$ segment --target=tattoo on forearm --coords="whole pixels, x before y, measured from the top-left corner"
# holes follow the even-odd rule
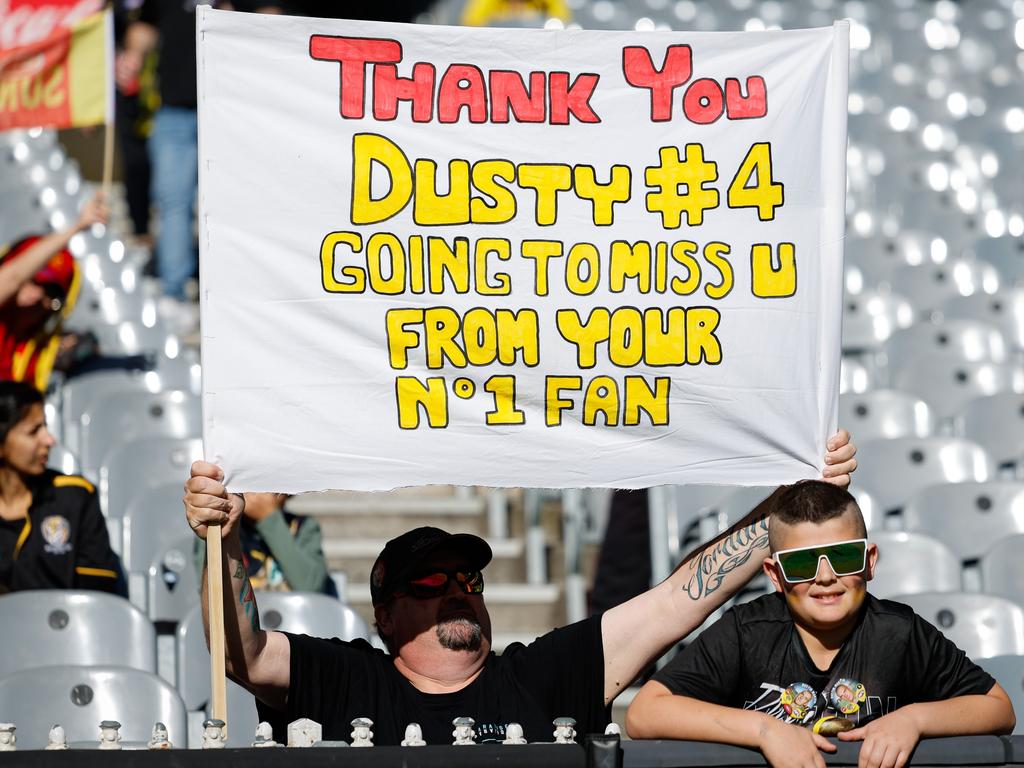
[[[249,620],[253,632],[258,632],[260,628],[258,612],[253,591],[249,580],[245,572],[243,564],[239,563],[234,574],[234,578],[244,578],[239,593],[239,604],[242,606],[246,616]]]
[[[708,596],[718,590],[727,575],[747,562],[754,551],[768,546],[768,516],[756,520],[753,524],[738,529],[716,543],[707,547],[696,554],[692,559],[691,576],[682,589],[694,600]]]

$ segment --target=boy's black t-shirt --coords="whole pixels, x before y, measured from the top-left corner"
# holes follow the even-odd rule
[[[352,719],[363,716],[372,719],[375,745],[399,745],[409,723],[419,723],[427,744],[452,744],[453,718],[466,716],[474,718],[477,743],[503,741],[508,723],[519,722],[528,741],[553,741],[554,717],[575,717],[578,742],[588,733],[603,732],[610,716],[604,701],[603,649],[600,615],[548,633],[527,646],[514,642],[500,656],[491,652],[480,675],[468,687],[450,694],[427,694],[419,691],[395,669],[391,656],[361,640],[348,642],[290,634],[290,683],[285,711],[275,710],[257,701],[260,718],[271,723],[275,733],[286,733],[287,723],[304,716],[322,724],[324,739],[350,741]]]
[[[810,726],[823,716],[845,717],[860,725],[908,704],[988,692],[996,681],[934,627],[903,604],[866,596],[860,620],[827,671],[816,668],[800,637],[782,594],[774,593],[731,609],[653,677],[674,693],[722,705],[764,712],[782,721]]]

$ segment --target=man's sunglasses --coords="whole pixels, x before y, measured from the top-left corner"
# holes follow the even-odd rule
[[[452,579],[465,594],[481,594],[484,589],[484,581],[482,573],[478,570],[458,571],[447,571],[439,570],[408,580],[394,592],[394,597],[409,596],[418,599],[427,599],[444,595],[448,590],[449,584]]]
[[[835,576],[847,576],[862,572],[866,566],[867,539],[862,538],[822,545],[778,551],[774,554],[774,558],[787,582],[792,584],[813,581],[816,577],[821,558],[826,558]]]

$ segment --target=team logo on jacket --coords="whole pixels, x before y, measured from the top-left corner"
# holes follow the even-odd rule
[[[71,551],[72,547],[70,543],[70,525],[65,517],[58,515],[52,515],[43,519],[41,526],[41,533],[45,542],[43,551],[55,555],[62,555]]]

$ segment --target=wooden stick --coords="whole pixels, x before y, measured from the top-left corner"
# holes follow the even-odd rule
[[[207,581],[209,605],[209,643],[211,663],[212,718],[221,720],[227,724],[226,693],[224,595],[222,559],[222,533],[220,524],[210,524],[207,530]]]
[[[104,156],[103,165],[102,190],[105,203],[111,205],[111,191],[113,170],[114,152],[114,129],[113,120],[105,124]]]

